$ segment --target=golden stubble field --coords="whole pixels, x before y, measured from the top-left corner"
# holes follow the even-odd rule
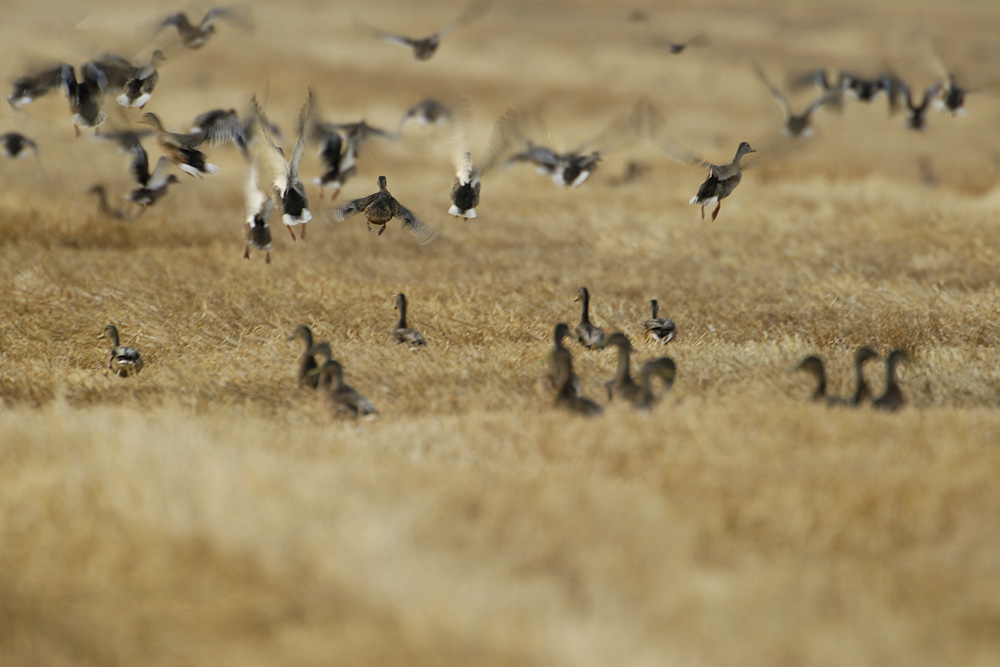
[[[380,238],[355,219],[331,228],[318,215],[305,242],[292,243],[275,217],[273,264],[242,260],[243,162],[232,146],[209,149],[220,175],[183,181],[137,222],[102,219],[86,189],[102,181],[115,201],[132,188],[123,154],[73,132],[62,96],[52,94],[19,111],[0,109],[0,132],[19,130],[40,142],[39,160],[0,161],[0,659],[3,665],[261,664],[559,665],[993,665],[1000,659],[1000,418],[998,414],[1000,102],[992,91],[970,96],[965,118],[932,113],[927,133],[912,133],[879,102],[816,115],[817,135],[789,149],[779,138],[780,110],[750,69],[756,61],[779,83],[794,71],[819,66],[873,73],[888,65],[919,89],[937,77],[931,50],[973,86],[993,86],[1000,71],[995,32],[1000,10],[988,3],[839,3],[789,2],[649,4],[645,23],[614,2],[498,3],[480,20],[446,37],[434,59],[424,63],[354,27],[356,19],[401,32],[431,33],[461,11],[464,2],[258,4],[252,34],[225,24],[199,53],[171,53],[149,107],[177,130],[209,107],[243,107],[255,91],[288,137],[309,85],[325,118],[394,127],[405,108],[427,95],[465,97],[473,112],[473,151],[484,149],[492,122],[510,104],[537,112],[555,149],[576,147],[641,97],[652,99],[665,117],[664,134],[715,161],[728,160],[741,139],[759,146],[761,160],[711,224],[687,203],[704,175],[644,143],[607,157],[589,183],[565,192],[525,165],[487,174],[479,219],[465,223],[446,214],[452,169],[438,136],[411,126],[398,143],[368,144],[340,201],[368,194],[383,173],[393,193],[441,234],[423,248],[394,221]],[[589,285],[595,323],[631,336],[639,362],[665,353],[640,337],[650,297],[679,325],[667,351],[680,369],[673,391],[650,415],[612,404],[594,421],[557,413],[535,391],[556,321],[577,322],[575,292]],[[46,59],[79,63],[105,49],[132,56],[148,47],[147,27],[178,7],[58,2],[5,5],[0,39],[3,85]],[[898,414],[831,410],[808,402],[811,380],[788,369],[808,353],[827,359],[833,394],[849,393],[850,355],[859,344],[911,352],[900,373],[908,406]],[[384,417],[372,423],[331,422],[313,395],[294,386],[298,347],[284,339],[301,322],[329,341],[350,382],[375,402]],[[111,321],[144,354],[146,370],[129,381],[104,376],[101,329]],[[586,394],[599,400],[615,366],[613,352],[589,352],[570,346]],[[422,330],[430,347],[415,353],[386,345],[399,290],[411,298],[410,324]],[[649,44],[654,37],[683,40],[699,33],[709,42],[674,57]],[[621,183],[629,161],[648,167],[640,178]],[[320,166],[311,148],[303,170],[310,181]],[[884,371],[872,364],[868,377],[879,392]]]

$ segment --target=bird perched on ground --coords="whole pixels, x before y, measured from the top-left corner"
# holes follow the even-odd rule
[[[216,7],[210,8],[198,24],[192,24],[185,12],[178,12],[167,17],[158,23],[156,32],[159,33],[168,28],[174,28],[181,42],[181,46],[187,49],[199,49],[216,30],[215,23],[218,18],[244,29],[252,28],[252,23],[246,15],[230,7]]]
[[[630,356],[632,349],[631,343],[623,333],[614,333],[597,344],[596,347],[603,348],[610,346],[615,346],[618,352],[616,373],[613,379],[605,383],[608,399],[612,400],[617,396],[629,401],[634,401],[639,394],[640,388],[633,379],[630,372]]]
[[[270,197],[259,188],[258,181],[258,171],[255,163],[251,158],[248,162],[248,173],[245,185],[246,223],[244,230],[245,241],[244,258],[249,260],[251,248],[265,252],[265,263],[270,263],[272,244],[271,232],[269,226],[269,219],[275,205],[275,199]]]
[[[589,349],[599,345],[604,340],[604,332],[590,322],[589,313],[590,294],[587,287],[580,287],[575,301],[581,302],[581,318],[579,323],[574,329],[574,334],[580,344]]]
[[[454,131],[448,141],[456,171],[449,195],[452,205],[448,212],[452,215],[466,219],[477,217],[476,207],[479,202],[481,187],[481,180],[484,174],[495,166],[507,150],[513,139],[511,124],[515,117],[515,112],[509,108],[496,122],[491,132],[487,150],[478,163],[473,162],[467,135],[467,114],[460,114],[453,124]]]
[[[118,103],[129,108],[143,108],[148,102],[159,78],[157,66],[166,59],[163,53],[158,49],[153,52],[147,65],[143,66],[135,66],[130,69],[128,77],[123,86],[123,93],[117,97]]]
[[[651,318],[642,323],[643,328],[646,332],[648,336],[652,337],[655,341],[665,344],[669,343],[675,337],[676,331],[676,325],[672,319],[658,317],[658,303],[655,299],[650,301]]]
[[[586,416],[594,416],[602,413],[603,409],[594,401],[578,394],[578,382],[572,366],[572,357],[568,353],[564,355],[553,356],[552,361],[555,378],[556,393],[553,404],[555,408],[565,410]]]
[[[318,366],[314,356],[317,352],[313,350],[314,344],[311,329],[304,324],[298,326],[292,334],[288,336],[286,340],[293,341],[301,339],[304,345],[297,373],[298,388],[316,388],[319,381],[318,375],[314,372]]]
[[[785,119],[782,132],[791,138],[806,137],[812,134],[811,119],[812,115],[816,110],[832,101],[838,93],[834,91],[828,91],[823,93],[809,104],[801,113],[794,113],[786,97],[766,76],[760,66],[755,64],[754,68],[759,78],[769,90],[782,109]]]
[[[274,142],[267,127],[268,123],[263,110],[254,98],[253,103],[258,118],[257,129],[264,140],[260,153],[261,160],[271,180],[271,196],[277,198],[282,206],[282,220],[294,241],[296,237],[293,227],[302,224],[301,236],[305,238],[307,224],[312,218],[304,185],[301,180],[299,174],[305,148],[306,136],[306,128],[311,112],[314,94],[310,88],[306,100],[299,113],[299,135],[290,158],[286,159],[284,153]]]
[[[142,370],[144,363],[137,348],[121,345],[117,328],[109,323],[104,329],[102,338],[107,338],[111,343],[105,375],[110,372],[120,377],[128,377],[138,373]]]
[[[14,132],[9,132],[0,135],[0,150],[5,157],[17,159],[27,157],[32,150],[37,157],[39,151],[36,142],[20,133]]]
[[[361,213],[365,216],[369,231],[373,224],[380,227],[377,235],[382,235],[386,228],[387,223],[395,217],[400,219],[404,228],[411,232],[417,239],[420,244],[428,243],[436,236],[436,232],[419,220],[416,216],[403,206],[388,192],[386,176],[379,176],[378,181],[379,191],[368,196],[356,199],[341,208],[327,209],[324,213],[330,221],[339,222],[354,214]]]
[[[219,170],[217,166],[207,162],[205,154],[197,148],[202,143],[204,136],[200,134],[191,134],[168,132],[157,115],[148,111],[140,122],[153,126],[157,133],[159,145],[171,162],[177,165],[184,172],[193,176],[200,176],[204,174],[213,175],[217,174]]]
[[[377,37],[383,40],[410,48],[413,52],[415,58],[422,61],[430,59],[436,51],[442,38],[448,34],[482,16],[492,4],[492,0],[476,0],[464,9],[462,13],[454,20],[435,33],[426,38],[414,38],[381,30],[370,26],[364,26]]]
[[[886,387],[884,393],[873,401],[873,408],[892,412],[904,407],[905,401],[895,373],[899,363],[909,358],[906,352],[901,349],[893,349],[886,358]]]
[[[319,378],[318,392],[323,399],[332,417],[344,415],[355,418],[377,417],[378,413],[373,403],[344,382],[343,375],[343,366],[337,360],[328,359],[323,365],[313,371]]]
[[[400,313],[399,319],[395,329],[390,334],[389,340],[398,344],[405,344],[409,349],[414,350],[427,345],[425,340],[421,333],[417,330],[409,327],[406,320],[407,310],[407,299],[403,293],[396,294],[396,302],[395,307]]]

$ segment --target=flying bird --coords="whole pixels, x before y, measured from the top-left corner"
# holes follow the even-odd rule
[[[442,38],[457,29],[468,24],[483,15],[490,7],[492,0],[477,0],[464,9],[460,15],[454,20],[432,35],[422,38],[414,38],[399,34],[388,32],[372,27],[366,26],[369,31],[382,40],[401,45],[411,49],[416,59],[422,61],[429,60],[435,53]]]
[[[401,220],[404,228],[411,232],[417,239],[420,244],[426,244],[435,238],[436,232],[421,221],[390,194],[387,188],[387,181],[385,176],[378,176],[378,192],[355,200],[340,208],[334,209],[327,209],[324,213],[332,221],[339,222],[354,214],[363,213],[366,219],[369,231],[373,224],[380,227],[377,235],[382,235],[386,228],[387,223],[395,217]]]

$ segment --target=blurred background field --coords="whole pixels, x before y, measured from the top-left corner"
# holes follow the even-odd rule
[[[469,100],[473,151],[484,150],[493,121],[512,104],[544,118],[552,148],[574,149],[643,97],[664,115],[663,134],[716,162],[728,161],[741,139],[760,147],[759,160],[712,223],[687,203],[705,175],[645,142],[606,156],[588,183],[565,191],[523,164],[487,174],[476,221],[446,215],[453,168],[439,136],[411,125],[398,142],[369,142],[337,203],[371,193],[383,173],[393,194],[440,233],[422,247],[394,221],[380,238],[357,218],[331,227],[318,214],[305,241],[292,242],[275,217],[273,263],[242,259],[244,162],[232,146],[208,149],[221,174],[184,180],[137,221],[105,220],[86,189],[101,181],[115,203],[133,187],[124,154],[73,130],[63,97],[55,92],[19,110],[0,108],[0,133],[15,130],[37,139],[40,157],[0,165],[0,664],[164,664],[993,665],[1000,659],[1000,439],[998,345],[1000,47],[994,34],[1000,11],[993,3],[732,3],[496,2],[482,18],[450,34],[427,63],[357,27],[358,21],[413,35],[430,34],[462,11],[465,2],[292,3],[248,6],[256,27],[249,33],[223,23],[201,51],[171,54],[149,107],[177,130],[213,106],[242,110],[255,92],[292,146],[296,114],[311,85],[324,118],[394,128],[406,107],[429,95]],[[667,352],[679,366],[672,392],[648,415],[614,403],[595,421],[559,413],[532,388],[545,367],[554,323],[579,319],[576,289],[589,286],[595,324],[630,335],[640,362]],[[108,49],[132,57],[148,47],[150,26],[179,8],[199,16],[207,7],[96,1],[87,6],[61,1],[5,5],[0,34],[3,85],[43,62],[78,63]],[[781,111],[751,68],[755,62],[782,88],[791,74],[817,67],[874,74],[890,68],[918,89],[940,78],[939,61],[974,89],[962,118],[931,111],[926,132],[910,132],[882,101],[815,114],[816,135],[795,144],[780,136]],[[909,405],[894,415],[811,404],[811,378],[789,370],[808,353],[827,360],[832,394],[850,393],[852,352],[860,344],[911,353],[899,376]],[[380,407],[381,421],[331,421],[312,393],[295,387],[298,346],[284,340],[302,322],[331,345],[350,382]],[[105,377],[102,327],[111,321],[145,357],[145,371],[129,380]],[[616,363],[613,355],[570,344],[585,394],[602,402]],[[400,290],[430,346],[416,353],[386,344]],[[678,338],[663,350],[640,336],[651,297],[678,323]],[[706,38],[675,56],[653,42]],[[312,146],[303,165],[307,183],[321,168]],[[308,185],[314,213],[334,205]],[[881,391],[884,369],[873,363],[868,378]],[[108,108],[113,123],[139,116]],[[812,100],[812,90],[791,96],[796,107]]]

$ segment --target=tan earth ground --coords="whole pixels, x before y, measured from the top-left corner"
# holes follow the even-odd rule
[[[688,203],[705,173],[674,162],[649,141],[607,156],[589,183],[565,191],[524,165],[487,174],[478,219],[465,223],[446,214],[452,168],[438,136],[411,125],[397,143],[368,143],[339,201],[367,195],[383,173],[393,193],[440,233],[423,247],[393,221],[381,238],[355,218],[332,228],[318,214],[305,241],[292,243],[275,216],[273,264],[242,259],[244,162],[231,145],[207,149],[221,174],[183,182],[134,223],[103,219],[86,189],[103,181],[115,202],[132,188],[126,156],[73,130],[63,97],[55,92],[18,111],[0,109],[0,132],[18,130],[38,139],[41,157],[0,163],[0,665],[995,665],[1000,663],[1000,287],[999,6],[988,2],[695,2],[645,5],[645,22],[617,2],[497,2],[483,17],[448,36],[427,63],[357,27],[356,20],[415,35],[432,33],[462,11],[463,2],[261,3],[249,8],[257,28],[247,33],[226,22],[199,52],[170,51],[149,109],[176,130],[210,107],[244,108],[255,91],[288,138],[309,85],[324,118],[394,127],[405,108],[429,94],[466,98],[473,112],[473,151],[482,151],[493,120],[512,104],[543,118],[554,148],[574,148],[644,96],[664,114],[663,136],[722,162],[742,139],[759,146],[758,161],[712,224]],[[576,289],[590,286],[595,323],[631,336],[639,362],[668,352],[680,369],[672,392],[648,415],[614,403],[594,421],[558,412],[532,388],[545,369],[553,324],[577,321]],[[910,132],[882,101],[816,113],[817,135],[791,147],[778,135],[781,111],[751,69],[757,61],[780,86],[793,73],[817,66],[874,73],[889,67],[921,89],[941,76],[933,55],[976,88],[963,118],[932,111],[927,132]],[[0,38],[3,85],[47,60],[81,63],[99,52],[149,53],[149,27],[178,6],[56,1],[5,3]],[[866,342],[883,354],[902,346],[914,357],[900,369],[907,406],[897,414],[831,409],[810,402],[811,378],[789,370],[808,353],[827,359],[833,394],[849,392],[851,353]],[[284,340],[300,322],[331,343],[351,382],[379,406],[381,421],[331,421],[313,394],[295,387],[298,346]],[[145,371],[128,380],[104,376],[101,330],[110,321],[145,355]],[[399,290],[411,297],[410,320],[430,342],[417,353],[385,344]],[[570,344],[585,393],[602,402],[614,352],[589,352]],[[651,297],[678,323],[678,337],[664,351],[640,336]],[[652,40],[707,38],[674,56]],[[630,161],[649,168],[635,180],[620,182]],[[139,118],[108,101],[113,123]],[[311,147],[303,171],[310,182],[320,165]],[[880,392],[885,371],[873,363],[869,379]],[[331,207],[309,184],[314,211]]]

